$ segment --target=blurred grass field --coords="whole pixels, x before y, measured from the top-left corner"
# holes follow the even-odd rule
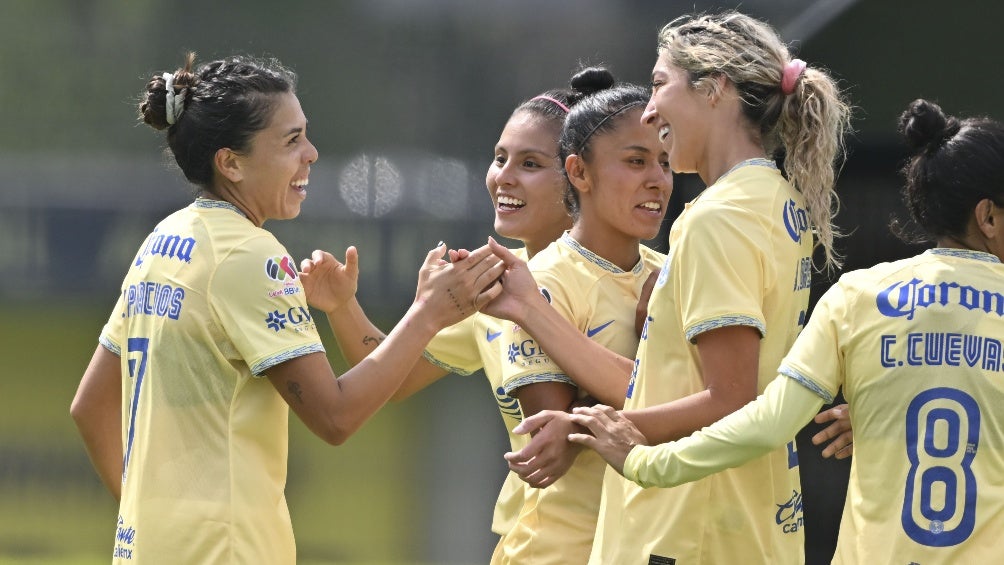
[[[83,565],[109,562],[117,508],[91,467],[68,411],[77,383],[95,347],[97,336],[111,306],[86,301],[35,303],[4,301],[0,321],[0,343],[8,371],[0,386],[0,565],[66,564]],[[343,563],[398,564],[422,554],[422,528],[412,517],[419,515],[420,485],[402,478],[411,475],[419,445],[406,433],[417,404],[411,401],[387,407],[344,445],[335,450],[313,435],[292,415],[287,496],[297,541],[299,564],[328,565]],[[325,326],[321,331],[336,369],[342,371],[336,349]]]

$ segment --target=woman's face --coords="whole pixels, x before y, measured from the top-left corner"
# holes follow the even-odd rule
[[[523,241],[531,253],[538,251],[559,237],[562,232],[570,227],[571,220],[564,206],[563,197],[566,182],[559,167],[557,152],[561,124],[523,110],[513,115],[505,126],[495,147],[494,157],[486,175],[486,185],[495,209],[495,231],[502,236]]]
[[[705,157],[708,133],[707,122],[708,96],[695,89],[691,84],[688,73],[670,62],[667,52],[662,51],[652,71],[652,94],[641,120],[655,129],[660,140],[668,153],[671,167],[674,172],[691,173],[698,171],[698,165]]]
[[[643,110],[640,106],[617,116],[614,129],[596,133],[590,141],[587,157],[582,162],[582,183],[578,181],[581,209],[579,222],[596,234],[602,225],[606,231],[605,237],[635,238],[645,240],[654,238],[658,233],[666,212],[672,189],[672,179],[667,154],[653,128],[640,121]]]
[[[253,136],[248,153],[237,155],[241,174],[234,193],[239,205],[258,226],[268,219],[290,219],[299,215],[301,204],[306,197],[306,190],[311,164],[317,160],[318,152],[306,136],[307,120],[295,95],[291,93],[275,94],[273,113],[267,126]]]

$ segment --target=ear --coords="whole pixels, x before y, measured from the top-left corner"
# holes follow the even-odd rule
[[[730,82],[726,74],[721,72],[713,74],[713,82],[708,94],[709,102],[712,107],[716,107],[725,95]]]
[[[1000,213],[1001,209],[995,205],[991,199],[985,198],[978,203],[975,208],[973,213],[975,222],[977,227],[984,237],[991,239],[995,238],[1001,230],[1001,218],[997,217]]]
[[[565,170],[570,181],[574,188],[582,192],[588,192],[591,186],[586,171],[585,163],[581,156],[577,154],[570,154],[565,161]]]
[[[243,180],[243,170],[239,159],[239,155],[228,148],[219,148],[214,156],[214,165],[219,174],[231,182],[238,182]]]

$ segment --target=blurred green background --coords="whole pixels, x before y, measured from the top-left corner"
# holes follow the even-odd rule
[[[106,564],[111,549],[116,508],[91,468],[67,411],[79,378],[92,352],[130,258],[156,221],[191,198],[175,166],[163,156],[164,137],[135,123],[135,101],[149,76],[181,65],[185,51],[196,50],[201,62],[238,52],[277,57],[300,74],[299,96],[310,121],[310,136],[320,152],[301,219],[267,225],[297,258],[321,247],[340,254],[347,245],[358,245],[361,257],[360,301],[387,330],[413,297],[416,271],[427,249],[441,239],[456,247],[477,247],[491,232],[492,215],[482,181],[499,131],[516,103],[541,91],[564,85],[580,63],[606,63],[621,79],[646,84],[655,56],[655,33],[662,24],[685,11],[737,7],[773,23],[809,64],[827,66],[847,90],[855,107],[855,136],[837,188],[844,202],[837,221],[849,235],[841,241],[849,269],[912,253],[886,233],[890,214],[898,208],[896,169],[904,156],[895,137],[896,116],[918,95],[938,99],[949,112],[1002,116],[994,37],[1004,9],[1000,3],[866,0],[750,0],[739,2],[564,0],[388,0],[215,2],[200,0],[6,0],[0,3],[0,118],[0,352],[6,369],[0,381],[0,563]],[[505,438],[491,394],[480,375],[447,378],[405,402],[388,406],[343,447],[329,448],[292,417],[287,494],[302,563],[486,563],[495,541],[488,529],[493,501],[504,473]],[[802,456],[808,563],[829,562],[847,466]],[[702,188],[694,178],[677,177],[674,201],[664,234],[678,209]],[[321,329],[334,364],[343,367],[327,327]],[[817,276],[815,296],[833,280]]]

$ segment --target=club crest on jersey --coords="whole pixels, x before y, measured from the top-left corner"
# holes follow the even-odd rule
[[[153,232],[149,235],[142,249],[136,257],[134,265],[139,266],[143,264],[145,257],[152,255],[181,260],[187,263],[191,262],[192,253],[197,241],[191,237],[181,237],[181,235],[158,233],[159,228],[155,228]]]
[[[801,243],[802,234],[808,231],[809,224],[806,210],[797,206],[796,202],[790,198],[785,204],[782,211],[783,221],[787,232],[794,242]]]
[[[284,281],[297,279],[298,275],[294,260],[288,256],[269,257],[265,263],[265,272],[269,279],[282,282]]]
[[[667,256],[659,273],[655,286],[660,287],[664,286],[667,282],[670,271],[670,264],[673,254],[672,248],[667,254]]]

